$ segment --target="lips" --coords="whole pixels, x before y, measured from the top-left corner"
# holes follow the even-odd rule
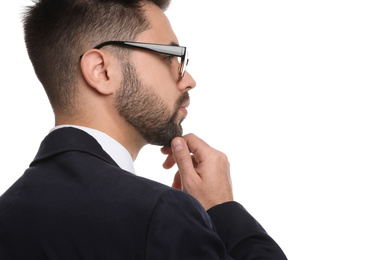
[[[182,104],[179,109],[180,113],[181,112],[186,116],[188,113],[187,108],[189,107],[190,103],[189,99],[188,99],[183,103]]]
[[[179,111],[184,114],[185,117],[188,113],[187,108],[189,107],[190,103],[190,98],[188,92],[184,92],[177,101],[176,107],[178,107],[178,111]]]

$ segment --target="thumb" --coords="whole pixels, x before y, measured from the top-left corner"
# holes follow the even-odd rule
[[[177,137],[172,140],[171,144],[173,155],[175,159],[177,165],[182,179],[186,177],[185,175],[193,174],[196,173],[194,167],[191,155],[188,147],[185,140],[183,138]]]

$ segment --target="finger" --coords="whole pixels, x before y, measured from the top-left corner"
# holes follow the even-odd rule
[[[160,149],[162,153],[168,155],[168,154],[172,154],[172,148],[170,147],[164,146],[166,147],[163,147]]]
[[[191,155],[194,168],[196,169],[198,165],[198,162],[196,160],[194,155]]]
[[[173,167],[176,163],[175,159],[174,158],[173,154],[169,154],[171,155],[168,155],[164,163],[163,164],[163,168],[165,169],[169,169]]]
[[[185,140],[189,150],[193,153],[196,160],[198,162],[202,161],[204,159],[203,156],[206,156],[208,153],[205,151],[209,151],[207,150],[212,149],[208,144],[194,134],[190,134],[183,136],[184,141]]]
[[[193,160],[185,140],[183,138],[177,137],[173,139],[172,144],[172,149],[175,160],[180,172],[182,184],[185,186],[187,180],[188,181],[193,180],[197,177],[199,177],[194,169]]]
[[[182,185],[181,180],[180,173],[178,170],[174,177],[174,181],[172,185],[173,188],[177,189],[182,190]]]

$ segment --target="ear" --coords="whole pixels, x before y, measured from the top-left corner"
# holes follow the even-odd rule
[[[114,64],[112,64],[112,57],[96,49],[92,49],[85,53],[82,58],[80,62],[81,70],[83,76],[88,85],[94,89],[101,94],[105,95],[109,95],[115,93],[116,87],[115,83],[117,80],[115,77],[115,71]]]

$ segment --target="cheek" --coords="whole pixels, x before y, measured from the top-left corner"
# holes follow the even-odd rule
[[[158,55],[154,53],[150,53],[146,51],[140,51],[134,54],[134,64],[137,70],[138,74],[145,83],[154,83],[157,81],[163,82],[167,82],[174,81],[173,64],[171,64]]]
[[[178,74],[177,70],[173,70],[174,64],[170,64],[162,59],[148,53],[139,53],[138,55],[134,55],[135,60],[134,64],[138,75],[143,85],[151,91],[160,97],[164,103],[173,109],[177,100],[180,95],[180,93],[176,85],[177,81]]]
[[[147,92],[152,93],[164,104],[170,109],[174,109],[176,105],[177,100],[179,93],[177,88],[174,82],[167,77],[161,76],[160,78],[156,73],[148,74],[150,75],[145,75],[140,79],[142,83],[142,88],[146,88]]]
[[[175,86],[171,84],[167,83],[168,84],[164,84],[160,81],[157,81],[153,88],[153,92],[156,93],[169,108],[174,109],[177,99],[177,91],[175,91]]]

